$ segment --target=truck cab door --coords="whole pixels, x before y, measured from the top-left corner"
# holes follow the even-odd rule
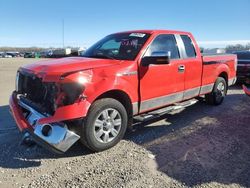
[[[185,79],[184,94],[183,100],[185,100],[198,96],[200,92],[200,88],[202,79],[202,61],[200,53],[194,49],[199,49],[198,46],[195,47],[192,36],[184,35],[176,35],[178,41],[180,46],[181,46],[181,54],[183,61]]]
[[[183,100],[184,82],[184,74],[183,65],[180,54],[178,46],[176,40],[175,35],[169,34],[160,34],[154,39],[147,49],[143,57],[141,58],[139,68],[139,91],[140,102],[141,100],[139,112],[141,113],[148,111],[174,103]],[[152,61],[152,65],[150,62],[146,65],[143,64],[143,58],[147,57],[151,57],[160,54],[164,54],[168,55],[169,63],[165,64],[154,64]]]

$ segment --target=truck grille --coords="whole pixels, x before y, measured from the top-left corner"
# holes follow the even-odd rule
[[[47,113],[53,115],[55,111],[55,101],[57,93],[57,89],[55,84],[53,83],[46,83],[42,82],[42,80],[34,75],[28,73],[18,72],[16,83],[16,90],[18,94],[20,94],[27,99],[38,106],[41,110],[42,111]]]

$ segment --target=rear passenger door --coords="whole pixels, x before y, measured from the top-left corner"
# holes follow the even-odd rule
[[[202,61],[200,56],[200,52],[198,55],[195,49],[194,43],[191,36],[185,35],[177,35],[177,36],[180,46],[182,46],[182,57],[183,61],[182,61],[184,66],[185,72],[184,96],[183,98],[184,100],[192,98],[199,95],[201,83],[202,71]]]
[[[141,63],[139,69],[140,75],[140,100],[141,98],[140,112],[144,112],[173,103],[179,101],[183,100],[184,80],[184,73],[181,69],[183,65],[180,54],[175,35],[169,34],[161,34],[155,37],[155,38],[149,46],[144,56],[151,56],[157,54],[167,54],[170,58],[170,63],[161,65],[150,64],[149,66],[142,66]]]

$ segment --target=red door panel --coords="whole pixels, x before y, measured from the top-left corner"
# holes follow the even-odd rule
[[[140,66],[140,94],[142,106],[143,107],[143,102],[144,104],[146,100],[150,105],[146,105],[149,109],[143,108],[139,109],[141,113],[142,112],[166,105],[170,103],[175,102],[182,100],[184,87],[184,72],[178,72],[179,66],[183,64],[181,60],[170,61],[170,64],[164,65],[151,65],[146,67]],[[169,96],[172,94],[176,94],[176,96]]]
[[[156,36],[148,48],[144,56],[154,57],[156,58],[160,56],[167,56],[170,60],[169,64],[165,64],[161,65],[151,64],[144,67],[141,63],[139,67],[140,95],[141,104],[140,102],[140,112],[144,112],[171,104],[175,102],[183,100],[184,80],[185,75],[184,73],[183,66],[179,49],[177,45],[176,39],[174,35],[170,34],[161,34]]]

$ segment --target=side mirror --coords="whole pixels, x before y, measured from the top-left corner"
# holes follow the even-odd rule
[[[141,61],[142,66],[149,66],[151,64],[160,65],[164,65],[165,63],[165,65],[170,63],[170,59],[168,55],[159,54],[159,55],[152,54],[152,56],[146,56],[142,58],[142,63]]]

